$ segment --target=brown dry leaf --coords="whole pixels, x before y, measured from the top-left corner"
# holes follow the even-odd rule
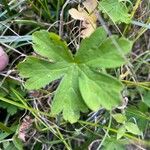
[[[96,8],[97,6],[97,0],[87,0],[83,2],[83,5],[87,10],[90,15]]]
[[[19,128],[18,137],[20,139],[24,142],[26,142],[26,140],[27,130],[32,126],[33,120],[33,118],[32,120],[30,116],[26,116],[23,120]]]
[[[92,22],[86,21],[86,20],[82,22],[82,27],[84,28],[81,32],[81,36],[83,39],[90,36],[95,30],[96,28],[96,24],[95,24]]]
[[[86,16],[87,18],[87,13],[81,10],[80,11],[74,8],[73,8],[69,10],[69,14],[72,15],[70,16],[76,20],[84,20],[85,18]]]
[[[73,8],[69,10],[69,14],[72,15],[70,16],[76,20],[78,20],[82,21],[82,28],[84,28],[81,32],[81,37],[84,38],[89,37],[95,30],[97,26],[97,23],[96,25],[98,11],[96,9],[97,5],[97,1],[95,0],[87,0],[83,2],[83,6],[84,6],[83,8],[78,5],[78,9]]]

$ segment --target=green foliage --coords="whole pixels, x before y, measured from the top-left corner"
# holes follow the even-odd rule
[[[9,145],[5,146],[5,149],[10,150],[18,150],[14,145],[12,142],[6,143]]]
[[[15,135],[13,138],[13,143],[15,147],[19,150],[23,150],[23,144],[20,139],[17,139],[19,138]]]
[[[143,99],[144,99],[144,103],[149,107],[150,107],[150,91],[146,92],[145,93]]]
[[[104,147],[103,146],[102,150],[125,150],[125,142],[120,140],[117,140],[113,138],[107,138],[103,145]]]
[[[118,129],[117,134],[117,139],[119,139],[127,132],[131,133],[135,135],[140,135],[141,134],[141,130],[140,132],[138,125],[137,127],[137,124],[130,122],[126,122]]]
[[[8,133],[12,133],[11,129],[4,124],[0,122],[0,130],[4,131]]]
[[[25,94],[21,89],[18,82],[15,81],[10,79],[6,79],[4,83],[0,88],[0,97],[4,97],[12,99],[14,101],[18,101],[18,99],[15,94],[14,91],[15,90],[17,90],[23,97]],[[1,101],[0,102],[0,108],[6,109],[9,114],[9,115],[13,115],[17,113],[18,109],[16,106],[12,105],[11,105],[8,103]]]
[[[1,100],[0,104],[0,108],[6,109],[9,114],[12,115],[16,114],[18,109],[17,107],[9,104],[5,102],[2,102]]]
[[[120,93],[123,87],[120,81],[109,75],[105,73],[100,70],[101,68],[105,69],[118,67],[126,63],[124,59],[123,55],[128,53],[132,47],[132,42],[124,38],[118,38],[117,36],[107,37],[105,30],[102,28],[98,28],[90,37],[82,41],[80,47],[75,55],[72,54],[64,41],[62,41],[58,35],[43,30],[35,32],[33,35],[33,47],[36,52],[45,58],[31,56],[27,57],[26,60],[18,65],[18,68],[22,77],[27,78],[25,85],[26,88],[30,90],[34,89],[38,89],[57,79],[61,79],[59,86],[56,91],[52,105],[51,114],[54,116],[62,111],[64,119],[72,123],[76,122],[80,116],[80,112],[86,112],[89,108],[94,111],[97,111],[100,107],[104,107],[109,110],[116,106],[120,103],[121,96]],[[121,52],[117,49],[115,43],[114,45],[113,40],[115,40],[120,48]]]
[[[123,2],[124,1],[114,0],[102,0],[99,4],[99,8],[102,12],[107,14],[113,22],[117,23],[121,23],[122,22],[127,24],[130,23],[131,19],[130,20],[130,15],[128,13],[128,9]]]
[[[119,139],[125,134],[126,130],[125,126],[123,125],[118,129],[117,134],[117,139]]]
[[[127,121],[127,118],[125,114],[117,113],[112,115],[115,120],[119,123],[122,124],[119,128],[117,132],[117,139],[119,139],[123,136],[125,136],[123,135],[127,132],[137,135],[140,135],[141,133],[140,129],[139,129],[138,125],[132,122]]]
[[[127,122],[125,125],[126,130],[131,133],[136,135],[140,135],[141,133],[137,125],[131,122]]]
[[[127,120],[126,116],[120,113],[116,113],[118,114],[114,114],[113,117],[118,123],[123,123]]]
[[[148,124],[149,120],[149,114],[147,105],[146,105],[142,102],[140,103],[139,104],[135,106],[131,106],[126,109],[126,116],[129,120],[130,119],[134,117],[140,130],[144,132],[144,131],[146,128]]]

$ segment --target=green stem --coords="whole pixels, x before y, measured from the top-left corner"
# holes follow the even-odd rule
[[[82,124],[93,126],[96,127],[94,126],[99,127],[106,129],[110,129],[108,130],[115,133],[117,133],[119,132],[115,129],[105,126],[100,125],[100,124],[88,122],[87,121],[83,121],[79,120],[78,122]],[[150,141],[145,141],[133,136],[129,134],[125,133],[124,136],[125,137],[130,139],[134,141],[134,142],[138,142],[146,146],[150,146]]]
[[[110,116],[109,123],[107,129],[107,130],[100,144],[97,149],[98,150],[100,150],[101,147],[105,141],[108,135],[111,125],[112,121],[112,117],[110,113]]]

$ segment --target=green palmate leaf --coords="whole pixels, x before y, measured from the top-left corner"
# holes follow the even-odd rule
[[[129,10],[127,8],[123,2],[118,0],[102,0],[99,4],[99,8],[102,12],[107,14],[113,22],[118,23],[123,22],[128,24],[131,21],[130,16],[128,13]]]
[[[80,116],[80,112],[86,112],[88,108],[89,108],[95,111],[101,107],[105,107],[107,109],[111,109],[119,104],[121,98],[120,93],[122,89],[122,84],[118,80],[111,76],[103,73],[98,70],[102,67],[107,68],[111,68],[119,66],[126,62],[122,56],[130,51],[133,44],[128,40],[124,38],[120,39],[115,36],[108,38],[103,28],[98,28],[90,37],[82,41],[79,50],[75,56],[72,55],[67,47],[65,42],[61,41],[59,37],[53,33],[49,33],[46,31],[39,31],[35,32],[33,36],[34,50],[39,54],[49,59],[48,60],[42,59],[37,57],[30,56],[23,62],[18,65],[18,68],[22,77],[27,78],[26,84],[26,88],[31,89],[37,89],[42,87],[56,79],[62,79],[55,93],[54,98],[52,103],[51,114],[55,115],[61,112],[63,112],[64,119],[72,123],[77,121]],[[112,37],[121,48],[121,53],[118,52],[116,46],[112,42]],[[52,62],[48,61],[49,60],[52,60]]]

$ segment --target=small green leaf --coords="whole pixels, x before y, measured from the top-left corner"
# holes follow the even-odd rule
[[[126,116],[120,113],[116,113],[118,114],[114,114],[112,115],[115,120],[119,123],[125,123],[126,119],[127,120]]]
[[[131,133],[136,135],[140,135],[141,133],[137,125],[131,122],[127,122],[125,125],[126,130]]]
[[[125,134],[126,130],[125,126],[124,125],[120,127],[117,132],[117,141],[119,139]]]
[[[124,3],[122,1],[116,0],[102,0],[101,2],[100,0],[99,7],[99,8],[102,12],[107,14],[113,22],[118,23],[119,23],[123,22],[127,24],[130,23],[131,19],[130,20],[130,15],[128,14],[128,10]]]

